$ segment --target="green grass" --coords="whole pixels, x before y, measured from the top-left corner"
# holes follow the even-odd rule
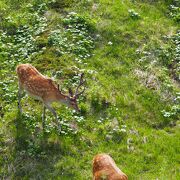
[[[92,179],[92,159],[98,153],[107,153],[112,156],[120,169],[128,175],[129,179],[179,179],[180,175],[179,112],[179,84],[172,74],[172,59],[177,58],[177,47],[171,37],[176,34],[178,40],[178,32],[179,24],[169,16],[169,6],[173,1],[111,1],[107,0],[91,1],[61,1],[54,2],[30,0],[16,2],[0,1],[0,20],[0,32],[8,32],[0,35],[0,73],[1,77],[0,90],[1,97],[0,102],[1,115],[0,126],[0,179]],[[23,116],[19,115],[17,107],[17,94],[18,84],[15,68],[18,63],[31,63],[43,74],[53,77],[61,86],[66,93],[69,86],[76,87],[78,82],[78,74],[84,71],[87,83],[86,91],[79,101],[81,113],[76,113],[62,105],[54,104],[61,122],[63,130],[60,134],[56,128],[52,114],[47,111],[46,127],[43,132],[41,123],[42,103],[26,96],[22,99],[23,109]],[[156,78],[150,81],[149,76]],[[143,74],[137,75],[137,70]],[[177,69],[175,61],[173,67]],[[174,106],[178,109],[173,110]]]

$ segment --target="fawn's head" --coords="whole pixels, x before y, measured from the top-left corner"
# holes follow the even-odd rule
[[[83,72],[80,76],[80,80],[79,84],[76,89],[74,94],[71,88],[69,88],[69,94],[70,95],[66,96],[66,102],[67,106],[69,106],[71,108],[76,109],[74,110],[79,111],[78,103],[77,100],[80,95],[83,94],[84,90],[85,92],[85,88],[83,85],[83,89],[80,93],[79,90],[79,89],[85,82],[85,80],[83,80],[84,74]]]
[[[68,97],[68,100],[67,105],[71,108],[76,109],[74,110],[79,111],[78,103],[76,98],[74,97]]]

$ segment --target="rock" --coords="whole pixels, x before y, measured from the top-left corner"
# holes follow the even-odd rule
[[[147,137],[145,135],[143,138],[143,143],[146,144],[147,142]]]
[[[105,139],[108,141],[112,140],[113,136],[108,134],[109,135],[106,135]]]
[[[127,144],[129,144],[133,143],[133,139],[132,138],[128,138],[127,140]]]
[[[114,118],[111,122],[110,125],[112,129],[119,127],[119,123],[117,119],[118,118]]]
[[[93,3],[92,8],[92,10],[93,12],[97,10],[99,5],[97,3]]]

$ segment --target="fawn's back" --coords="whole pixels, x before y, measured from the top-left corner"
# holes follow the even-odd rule
[[[17,75],[18,75],[19,83],[20,88],[25,89],[25,90],[29,95],[41,100],[51,99],[52,101],[56,99],[57,89],[57,87],[56,87],[51,79],[44,76],[40,73],[38,71],[36,68],[29,64],[22,64],[16,67]]]

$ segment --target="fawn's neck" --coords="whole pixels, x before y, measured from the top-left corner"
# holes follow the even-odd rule
[[[58,92],[56,96],[58,97],[56,98],[58,102],[68,105],[69,103],[69,97],[68,96],[63,94],[59,92]]]

